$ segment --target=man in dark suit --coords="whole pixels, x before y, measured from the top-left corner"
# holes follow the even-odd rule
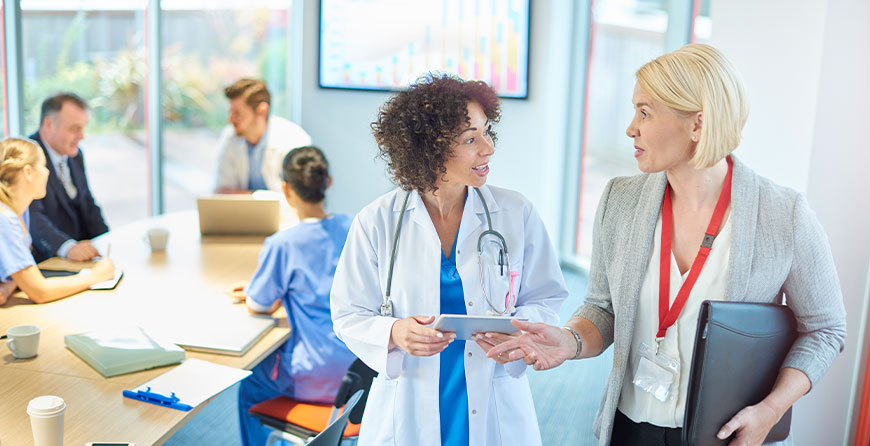
[[[32,203],[30,207],[31,220],[30,227],[37,262],[56,255],[77,261],[91,260],[100,254],[89,240],[108,231],[107,227],[90,191],[84,167],[83,156],[78,146],[83,137],[83,131],[88,122],[87,105],[83,99],[72,93],[59,93],[45,100],[42,104],[39,130],[29,137],[41,146],[46,156],[47,166],[50,171],[45,197]]]

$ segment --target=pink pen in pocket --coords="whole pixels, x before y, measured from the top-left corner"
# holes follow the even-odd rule
[[[509,289],[505,297],[505,309],[509,311],[513,311],[513,308],[516,301],[516,296],[514,290],[514,285],[516,277],[520,275],[520,271],[510,271],[509,276],[510,274],[509,285]]]

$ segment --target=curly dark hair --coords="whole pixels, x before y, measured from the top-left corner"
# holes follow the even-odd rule
[[[379,109],[377,121],[372,123],[371,127],[379,149],[379,156],[386,161],[388,170],[394,183],[404,190],[416,190],[421,193],[437,190],[436,181],[446,173],[445,162],[452,154],[451,148],[463,127],[463,123],[470,124],[470,119],[467,113],[467,102],[471,101],[479,103],[489,121],[494,124],[500,120],[500,103],[497,95],[491,87],[482,81],[464,81],[452,75],[427,73],[407,90],[400,92],[391,98]],[[496,140],[495,132],[490,132],[492,139]]]

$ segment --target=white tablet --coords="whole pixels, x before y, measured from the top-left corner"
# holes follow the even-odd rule
[[[457,339],[466,340],[472,340],[472,335],[476,333],[493,332],[505,333],[510,334],[519,330],[510,323],[511,320],[527,321],[526,317],[494,316],[482,316],[451,314],[442,314],[436,318],[432,328],[440,331],[449,332],[456,332]]]

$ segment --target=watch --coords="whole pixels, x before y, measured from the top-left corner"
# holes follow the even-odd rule
[[[562,328],[569,331],[573,336],[577,346],[576,351],[573,357],[568,359],[580,359],[581,354],[582,350],[582,342],[579,333],[575,330],[567,326],[563,326]]]

